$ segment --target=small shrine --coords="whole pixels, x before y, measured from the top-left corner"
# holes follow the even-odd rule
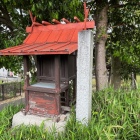
[[[81,22],[77,17],[74,17],[74,22],[72,23],[64,18],[61,20],[64,22],[60,22],[54,18],[51,23],[44,21],[41,23],[36,22],[36,18],[32,16],[30,11],[30,16],[33,24],[25,29],[28,34],[27,38],[23,42],[23,44],[5,49],[0,51],[0,55],[5,55],[23,56],[24,70],[24,75],[25,83],[24,81],[25,99],[25,109],[24,114],[33,114],[43,116],[54,115],[58,115],[66,111],[69,111],[70,104],[75,101],[76,95],[76,57],[78,45],[78,32],[85,29],[93,29],[94,25],[94,21],[89,21],[85,20],[85,22]],[[29,68],[30,70],[29,56],[34,56],[36,61],[37,73],[37,82],[33,84],[30,84],[29,79]]]

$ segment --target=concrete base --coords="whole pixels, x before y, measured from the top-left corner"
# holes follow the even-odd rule
[[[40,126],[43,121],[45,129],[48,129],[50,131],[54,129],[55,126],[56,131],[59,132],[64,131],[66,123],[70,115],[69,113],[68,113],[64,115],[62,114],[57,117],[57,120],[56,118],[52,118],[42,117],[34,115],[23,115],[23,113],[21,112],[19,112],[13,116],[12,125],[12,127],[18,126],[23,124],[26,125],[35,125]]]

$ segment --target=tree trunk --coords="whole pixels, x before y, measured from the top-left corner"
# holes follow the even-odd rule
[[[120,73],[121,63],[119,58],[117,57],[112,57],[111,66],[111,84],[114,88],[115,90],[120,88],[121,86],[121,77]]]
[[[97,6],[95,22],[96,26],[95,47],[95,65],[96,81],[96,90],[101,90],[105,88],[106,87],[107,87],[108,82],[106,81],[108,81],[107,77],[106,60],[106,52],[105,45],[107,38],[107,22],[108,20],[107,15],[108,5],[104,4],[101,5],[101,2],[97,0],[96,3],[97,1]]]

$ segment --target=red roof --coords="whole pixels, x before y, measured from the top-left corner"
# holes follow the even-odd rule
[[[26,32],[29,33],[29,34],[22,44],[17,46],[7,48],[7,49],[0,50],[0,55],[27,55],[54,54],[70,54],[77,50],[78,36],[78,32],[84,29],[85,23],[83,22],[79,22],[77,23],[60,24],[48,25],[47,26],[41,25],[37,25],[39,26],[34,25],[33,27],[28,27],[26,28]],[[86,22],[86,27],[87,29],[91,28],[90,29],[94,28],[94,21],[90,21]]]

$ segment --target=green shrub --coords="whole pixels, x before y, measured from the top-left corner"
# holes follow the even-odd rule
[[[12,123],[12,119],[13,115],[19,111],[23,106],[24,105],[13,106],[15,105],[12,105],[8,106],[1,111],[0,114],[0,140],[1,138],[2,137],[4,132],[8,132],[10,128]]]

